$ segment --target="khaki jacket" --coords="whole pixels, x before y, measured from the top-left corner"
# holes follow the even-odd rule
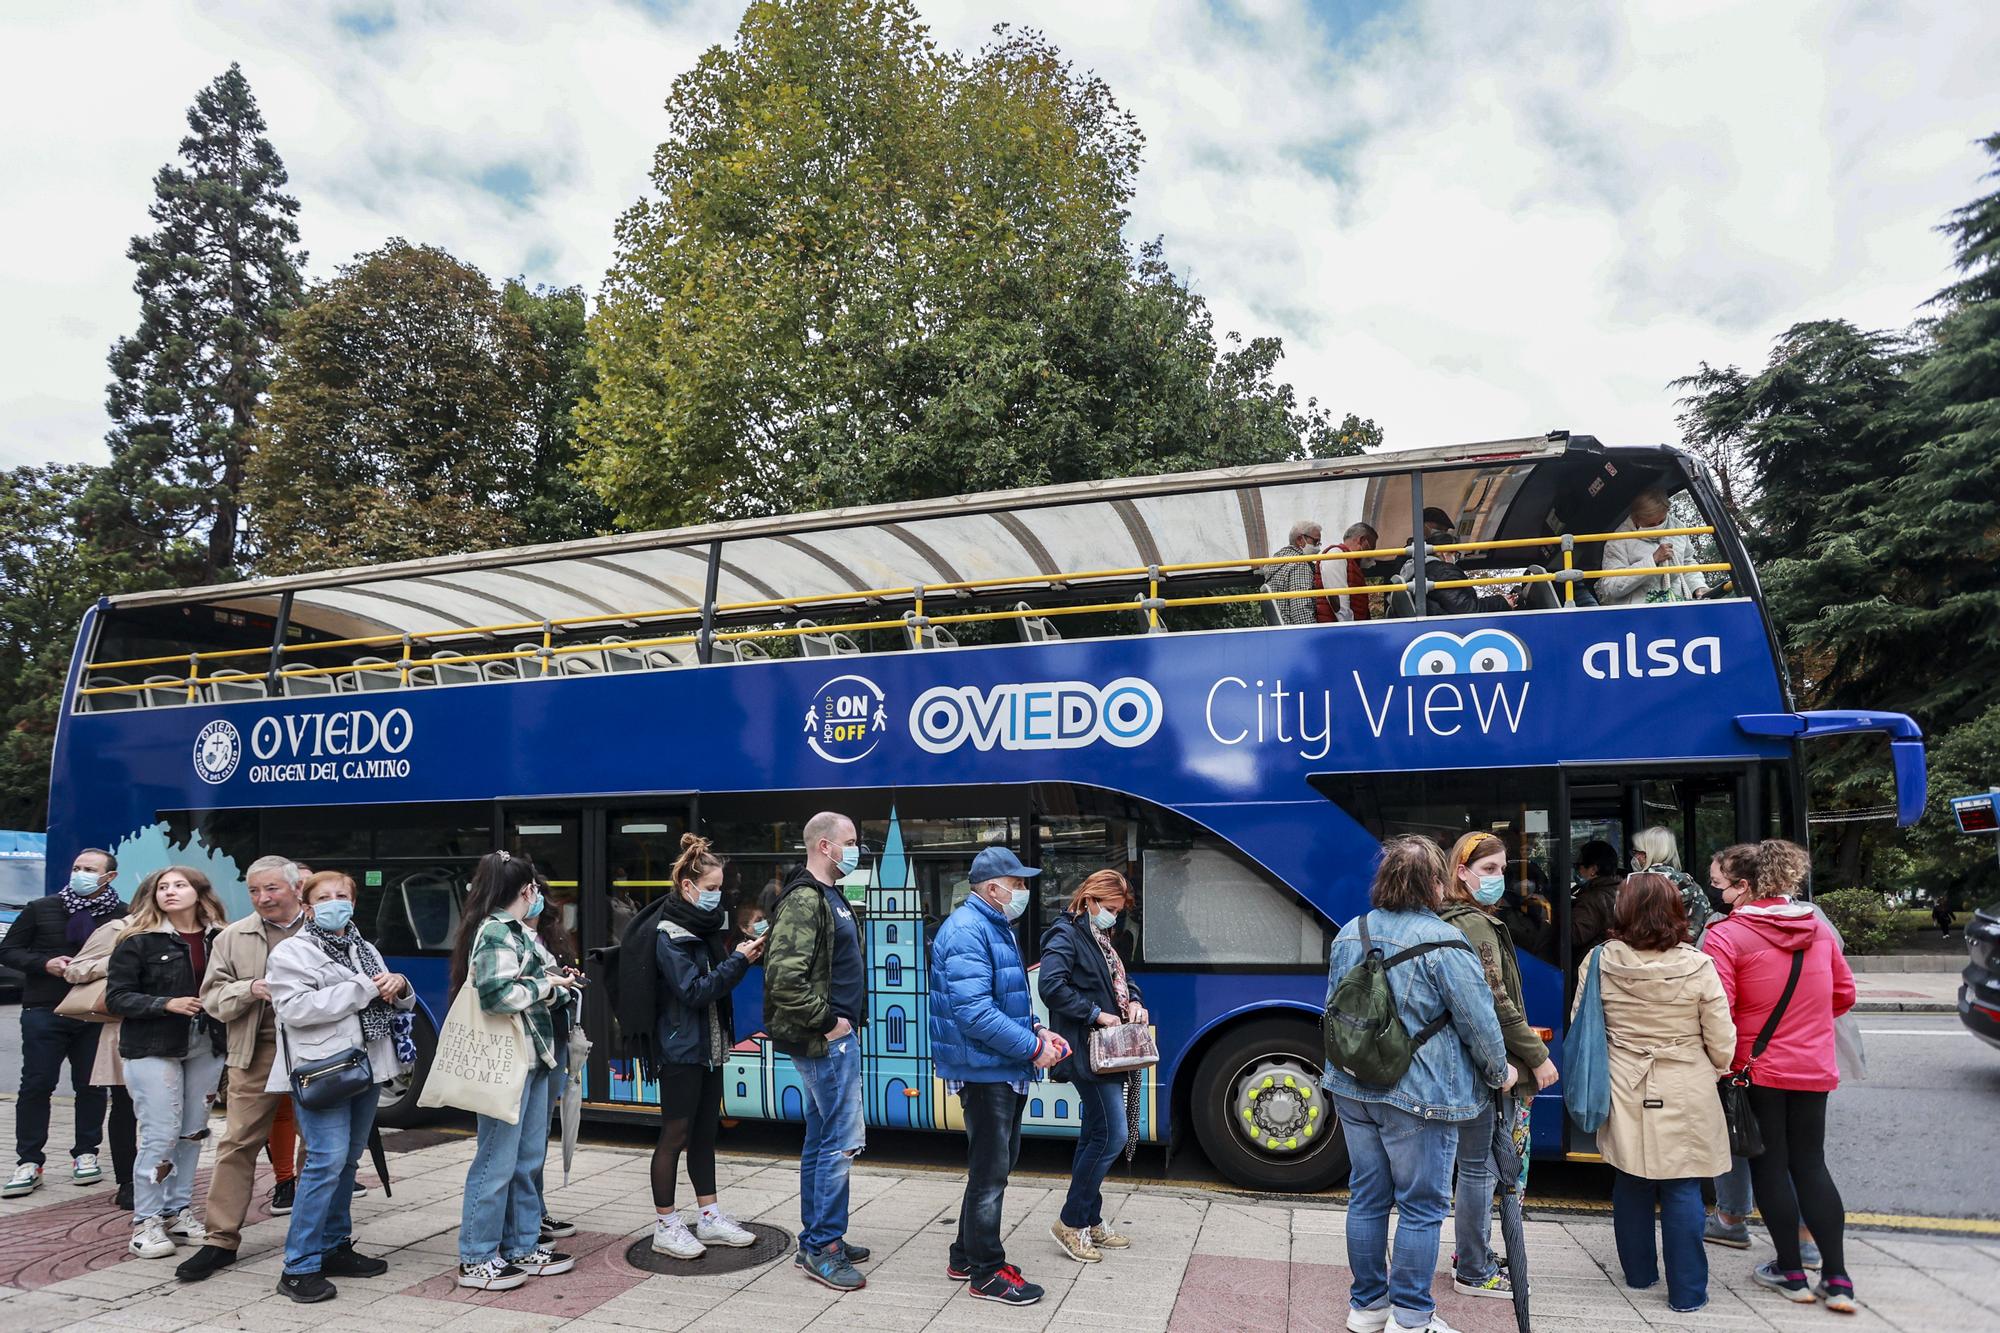
[[[1731,1168],[1727,1131],[1715,1082],[1729,1072],[1736,1032],[1722,984],[1711,959],[1686,943],[1662,952],[1639,951],[1616,939],[1601,947],[1601,986],[1609,1051],[1611,1114],[1596,1137],[1605,1162],[1631,1175],[1649,1179],[1680,1179],[1718,1176]]]
[[[71,986],[105,980],[110,956],[129,919],[121,917],[104,923],[91,934],[65,970],[64,978]],[[117,1051],[121,1021],[115,1017],[101,1024],[90,1081],[92,1085],[105,1087],[124,1086],[123,1061]]]
[[[252,994],[252,985],[266,976],[270,948],[266,929],[287,939],[296,934],[304,920],[303,912],[290,929],[267,925],[255,912],[226,926],[215,939],[199,995],[206,1013],[226,1026],[227,1068],[249,1069],[255,1061],[261,1036],[275,1045],[275,1023],[269,1003]]]

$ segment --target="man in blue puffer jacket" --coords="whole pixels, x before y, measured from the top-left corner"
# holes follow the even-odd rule
[[[993,846],[979,852],[968,875],[972,893],[939,928],[931,951],[930,1020],[931,1055],[938,1075],[960,1099],[968,1140],[968,1175],[957,1235],[950,1252],[947,1277],[967,1282],[972,1296],[1014,1305],[1034,1304],[1044,1292],[1007,1263],[1000,1237],[1003,1193],[1019,1150],[1022,1115],[1034,1069],[1053,1066],[1067,1054],[1067,1044],[1035,1022],[1026,973],[1012,925],[1029,905],[1028,881],[1039,874],[1004,847]]]

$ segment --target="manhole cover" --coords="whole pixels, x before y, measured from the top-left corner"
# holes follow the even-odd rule
[[[792,1234],[778,1227],[758,1222],[740,1223],[758,1239],[754,1245],[741,1248],[710,1246],[704,1256],[697,1260],[681,1260],[652,1251],[650,1232],[630,1245],[625,1260],[634,1268],[665,1275],[705,1275],[735,1272],[764,1265],[796,1254],[797,1244]]]

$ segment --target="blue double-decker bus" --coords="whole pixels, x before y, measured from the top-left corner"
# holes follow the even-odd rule
[[[115,849],[125,880],[171,862],[203,867],[242,912],[241,868],[267,852],[354,876],[362,928],[419,984],[424,1048],[445,1008],[446,957],[473,862],[496,845],[534,857],[582,951],[608,943],[661,892],[683,831],[700,830],[729,858],[728,899],[741,914],[802,855],[802,824],[821,808],[851,815],[870,851],[843,887],[864,920],[872,1006],[863,1036],[867,1113],[875,1126],[951,1129],[958,1113],[928,1061],[926,947],[981,846],[1003,842],[1046,871],[1018,936],[1032,965],[1042,931],[1083,876],[1109,866],[1129,876],[1140,902],[1118,937],[1155,1019],[1163,1060],[1143,1084],[1140,1121],[1148,1141],[1195,1140],[1229,1179],[1260,1190],[1315,1190],[1343,1178],[1347,1158],[1317,1082],[1328,939],[1365,902],[1376,845],[1387,834],[1491,831],[1506,844],[1525,920],[1545,923],[1521,958],[1529,1014],[1559,1053],[1573,964],[1569,904],[1574,850],[1664,824],[1697,877],[1723,844],[1805,831],[1799,745],[1824,732],[1886,734],[1906,823],[1923,800],[1922,740],[1906,717],[1796,712],[1752,570],[1700,464],[1669,448],[1616,448],[1560,433],[1546,437],[819,512],[104,599],[81,625],[54,753],[49,865],[90,844]],[[724,1108],[730,1117],[802,1118],[796,1075],[760,1036],[758,977],[741,991]],[[647,1115],[656,1095],[617,1054],[612,1014],[591,1004],[586,1104],[600,1115]],[[1560,1113],[1561,1083],[1537,1102],[1533,1139],[1541,1154],[1589,1154]],[[1069,1088],[1043,1083],[1028,1106],[1031,1133],[1070,1132],[1077,1115]],[[1365,524],[1373,544],[1324,554],[1287,547],[1301,521],[1335,539]],[[384,1110],[391,1121],[412,1116],[421,1069]]]

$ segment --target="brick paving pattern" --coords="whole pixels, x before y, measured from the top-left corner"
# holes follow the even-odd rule
[[[339,1279],[336,1301],[302,1307],[275,1293],[286,1220],[255,1210],[239,1262],[206,1282],[184,1287],[172,1278],[173,1261],[140,1261],[126,1255],[127,1217],[113,1209],[110,1184],[77,1190],[56,1174],[36,1195],[0,1203],[0,1333],[69,1329],[482,1333],[710,1329],[768,1333],[820,1330],[1033,1332],[1041,1329],[1206,1333],[1245,1329],[1307,1333],[1342,1329],[1346,1313],[1345,1212],[1333,1202],[1263,1201],[1232,1193],[1114,1179],[1106,1209],[1135,1246],[1090,1266],[1064,1259],[1047,1233],[1062,1199],[1062,1180],[1020,1176],[1007,1192],[1008,1256],[1049,1293],[1039,1306],[1014,1310],[976,1302],[942,1275],[963,1182],[958,1176],[868,1164],[854,1172],[851,1237],[875,1250],[865,1290],[840,1296],[803,1280],[787,1258],[732,1274],[653,1276],[627,1266],[622,1251],[651,1227],[645,1152],[589,1146],[578,1152],[571,1186],[551,1189],[551,1209],[581,1228],[563,1247],[581,1258],[577,1270],[506,1293],[465,1292],[454,1285],[460,1190],[474,1145],[462,1135],[392,1136],[393,1199],[376,1190],[354,1202],[358,1245],[392,1264],[380,1279]],[[1705,1333],[2000,1331],[2000,1237],[1940,1238],[1853,1231],[1848,1247],[1864,1310],[1851,1320],[1787,1303],[1751,1283],[1749,1269],[1769,1251],[1711,1251],[1710,1307],[1690,1317],[1668,1311],[1663,1286],[1632,1293],[1619,1283],[1608,1218],[1535,1216],[1527,1225],[1536,1327],[1542,1333],[1649,1333],[1659,1327]],[[798,1223],[795,1164],[725,1157],[719,1183],[734,1215],[791,1229]],[[1442,1313],[1465,1333],[1501,1333],[1514,1327],[1510,1303],[1451,1293],[1445,1229],[1435,1284]]]

